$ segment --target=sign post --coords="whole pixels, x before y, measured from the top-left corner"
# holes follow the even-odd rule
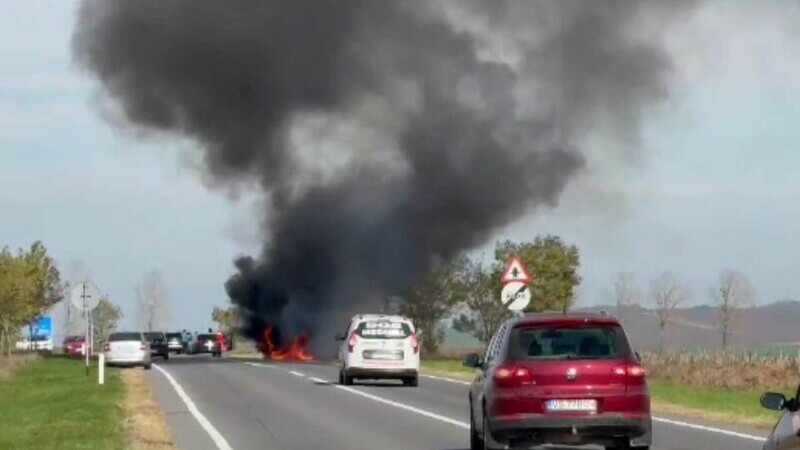
[[[85,364],[87,378],[89,374],[90,355],[92,351],[91,338],[91,311],[98,306],[101,294],[98,288],[93,284],[89,282],[82,282],[74,287],[71,292],[70,297],[72,305],[78,310],[83,311],[85,320],[85,339],[84,343],[85,353]]]
[[[503,287],[501,291],[501,301],[509,310],[517,312],[522,311],[529,305],[531,298],[531,293],[528,285],[532,282],[532,278],[523,264],[518,255],[513,255],[507,264],[501,276],[501,283]]]

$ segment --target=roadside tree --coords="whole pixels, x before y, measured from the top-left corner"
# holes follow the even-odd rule
[[[161,273],[157,270],[153,269],[144,275],[137,285],[135,290],[138,303],[140,325],[147,331],[163,331],[168,323],[169,317],[169,307],[166,295],[166,288]]]
[[[499,280],[500,273],[505,263],[513,254],[517,254],[533,277],[533,281],[531,285],[531,302],[524,312],[561,311],[568,311],[574,303],[576,290],[581,280],[578,271],[580,261],[578,249],[573,245],[566,245],[560,237],[551,235],[536,236],[533,242],[526,242],[516,243],[509,241],[497,242],[495,252],[495,280]]]
[[[747,278],[742,274],[732,269],[725,269],[720,274],[716,288],[712,289],[711,296],[719,310],[718,315],[718,327],[721,334],[722,350],[729,348],[732,333],[732,329],[736,324],[740,316],[742,309],[756,304],[756,296]]]
[[[665,272],[651,283],[651,301],[656,313],[659,330],[659,353],[663,352],[665,348],[666,327],[672,318],[675,310],[688,300],[688,291],[685,287],[681,285],[673,274],[669,272]]]

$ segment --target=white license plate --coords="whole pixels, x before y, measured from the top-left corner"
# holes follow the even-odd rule
[[[571,400],[548,400],[546,403],[546,407],[548,411],[571,411],[592,412],[596,412],[597,408],[597,403],[595,399],[579,400]]]

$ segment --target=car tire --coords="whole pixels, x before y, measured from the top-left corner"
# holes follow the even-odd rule
[[[169,353],[165,353],[163,356],[164,361],[165,360],[169,360]]]
[[[150,363],[143,365],[144,370],[151,370],[152,366],[152,364]]]
[[[609,446],[606,447],[606,450],[649,450],[651,446],[645,446],[635,447],[631,446],[629,442],[622,442],[620,443],[615,445]]]
[[[470,450],[485,450],[484,442],[480,434],[478,433],[474,423],[473,413],[471,403],[470,406]]]
[[[346,373],[344,374],[343,375],[343,382],[342,384],[346,386],[350,386],[353,385],[354,381],[354,377],[350,376],[349,377]]]
[[[485,450],[498,450],[492,446],[491,439],[491,435],[488,422],[488,418],[484,412],[483,423],[483,436],[482,434],[483,448]]]
[[[410,378],[404,378],[402,381],[404,386],[409,387],[418,387],[418,377],[412,377]]]

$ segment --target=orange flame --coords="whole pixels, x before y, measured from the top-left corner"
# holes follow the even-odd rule
[[[273,338],[273,329],[270,325],[263,330],[263,344],[262,351],[265,357],[277,361],[310,361],[314,359],[312,355],[308,352],[307,347],[309,338],[307,334],[301,334],[290,341],[289,345],[279,348],[275,345]]]

